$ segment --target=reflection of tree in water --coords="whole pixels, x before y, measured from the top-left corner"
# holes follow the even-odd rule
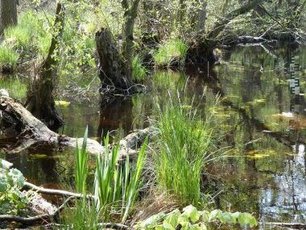
[[[101,138],[99,141],[108,133],[119,129],[120,127],[124,131],[123,136],[133,129],[133,105],[131,97],[114,97],[108,100],[102,100],[100,110],[100,120],[98,128],[97,137]]]
[[[260,205],[262,216],[262,221],[266,221],[270,219],[275,220],[283,219],[289,222],[298,222],[305,223],[306,219],[306,198],[305,163],[305,145],[299,145],[298,147],[297,154],[290,159],[285,162],[286,166],[283,172],[275,175],[274,180],[277,187],[276,189],[266,188],[261,191],[260,200]]]

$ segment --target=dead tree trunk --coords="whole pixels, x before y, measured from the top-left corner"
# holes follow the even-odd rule
[[[0,34],[2,34],[5,28],[10,27],[8,26],[16,25],[17,23],[17,1],[15,0],[1,0],[0,3]]]
[[[125,63],[119,51],[113,38],[112,34],[108,28],[103,28],[97,32],[95,37],[98,55],[99,57],[99,77],[102,83],[101,92],[102,94],[125,93],[123,92],[132,86],[131,76],[129,76],[129,72]]]
[[[126,95],[136,93],[144,90],[143,87],[139,87],[139,85],[134,85],[132,79],[132,65],[134,41],[133,37],[135,21],[140,0],[135,0],[130,3],[126,0],[122,0],[122,5],[125,11],[124,16],[125,21],[123,27],[123,44],[121,50],[117,47],[111,32],[108,28],[103,28],[98,32],[96,34],[96,44],[99,57],[99,62],[100,80],[102,81],[101,94],[116,95]]]
[[[28,94],[28,99],[26,105],[29,111],[36,117],[42,120],[48,127],[52,129],[56,129],[63,124],[63,120],[57,112],[55,108],[55,104],[54,100],[53,91],[57,76],[57,68],[58,60],[54,54],[58,46],[59,40],[63,29],[64,17],[62,6],[59,2],[56,9],[56,16],[54,24],[54,28],[55,32],[52,38],[47,58],[44,61],[42,65],[39,73],[32,83],[31,89]]]

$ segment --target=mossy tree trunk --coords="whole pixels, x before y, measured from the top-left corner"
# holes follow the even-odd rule
[[[0,0],[0,34],[2,34],[5,28],[10,27],[8,26],[16,25],[17,23],[17,0]]]
[[[132,75],[132,61],[133,57],[134,37],[133,38],[134,30],[135,20],[137,16],[138,8],[140,0],[134,0],[129,3],[128,4],[128,0],[122,0],[122,5],[124,9],[124,20],[125,20],[123,28],[123,33],[124,37],[122,54],[124,58],[125,63],[127,70],[128,77],[131,81]]]
[[[40,71],[32,83],[28,95],[28,100],[26,104],[28,110],[36,117],[42,120],[49,128],[56,129],[63,124],[63,120],[57,112],[55,108],[55,103],[53,93],[54,88],[57,77],[57,68],[58,60],[55,56],[55,52],[58,46],[59,40],[62,33],[64,20],[64,15],[62,6],[59,2],[57,5],[54,26],[55,31],[51,41],[51,43],[47,57],[42,64]]]

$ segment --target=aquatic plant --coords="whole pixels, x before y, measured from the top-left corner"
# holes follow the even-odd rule
[[[202,204],[202,196],[200,188],[200,183],[202,171],[210,156],[208,150],[212,141],[212,130],[209,126],[209,121],[200,115],[193,102],[182,101],[178,95],[178,100],[171,96],[170,102],[162,108],[158,104],[159,115],[156,124],[160,133],[160,137],[157,142],[158,147],[155,155],[154,153],[154,161],[158,185],[169,192],[173,194],[184,204],[190,203],[197,205]]]
[[[154,55],[153,54],[154,61],[157,66],[161,66],[170,65],[172,61],[176,60],[177,61],[183,61],[185,58],[188,48],[188,47],[185,42],[177,38],[173,39],[171,39],[162,44]]]
[[[138,154],[137,161],[135,167],[130,164],[129,157],[123,162],[119,162],[119,145],[109,148],[109,137],[108,134],[104,141],[104,145],[106,148],[103,156],[98,156],[97,162],[97,166],[95,174],[95,189],[96,205],[97,209],[104,218],[104,219],[108,219],[113,211],[115,210],[119,211],[123,223],[127,218],[130,211],[133,206],[142,182],[140,178],[143,168],[146,156],[145,152],[146,150],[146,142],[142,146]]]
[[[88,154],[86,150],[87,142],[88,130],[88,126],[85,131],[85,132],[83,141],[81,149],[80,147],[79,149],[78,142],[76,144],[76,148],[75,152],[76,156],[75,178],[75,182],[76,190],[81,193],[85,194],[86,192],[86,181],[88,174]]]

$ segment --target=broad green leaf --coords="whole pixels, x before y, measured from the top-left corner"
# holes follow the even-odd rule
[[[150,217],[142,222],[141,222],[140,226],[141,230],[143,228],[148,228],[153,227],[159,223],[157,222],[159,222],[165,217],[165,213],[164,212],[160,212],[162,213],[159,213]]]
[[[255,218],[249,213],[240,213],[239,218],[238,216],[238,221],[241,226],[251,225],[250,226],[252,227],[257,226],[257,222]]]
[[[13,180],[13,184],[14,182],[19,188],[23,187],[25,179],[23,175],[19,170],[15,169],[11,169],[8,174]]]
[[[182,224],[190,221],[189,220],[188,216],[187,216],[183,214],[181,214],[178,218],[178,224],[184,225]]]
[[[218,210],[213,210],[209,215],[208,221],[210,222],[215,221],[222,212],[223,211],[216,209]]]
[[[175,230],[175,227],[174,227],[170,224],[166,222],[164,222],[163,225],[163,229],[168,230]]]
[[[200,212],[201,217],[201,221],[202,221],[206,223],[208,222],[210,213],[208,212],[210,211],[204,210]]]
[[[174,210],[168,214],[167,215],[164,221],[164,223],[168,223],[169,224],[173,227],[175,228],[178,224],[178,219],[181,214],[181,212],[177,209]]]
[[[0,179],[0,193],[4,193],[8,188],[8,186],[7,181],[1,178]]]
[[[190,205],[186,207],[182,210],[184,211],[183,214],[184,215],[186,215],[189,219],[190,217],[191,222],[194,223],[198,221],[200,217],[200,213],[199,212],[194,206]]]
[[[218,216],[218,220],[219,219],[221,223],[226,224],[236,224],[236,218],[231,215],[231,213],[227,212],[223,212]]]

